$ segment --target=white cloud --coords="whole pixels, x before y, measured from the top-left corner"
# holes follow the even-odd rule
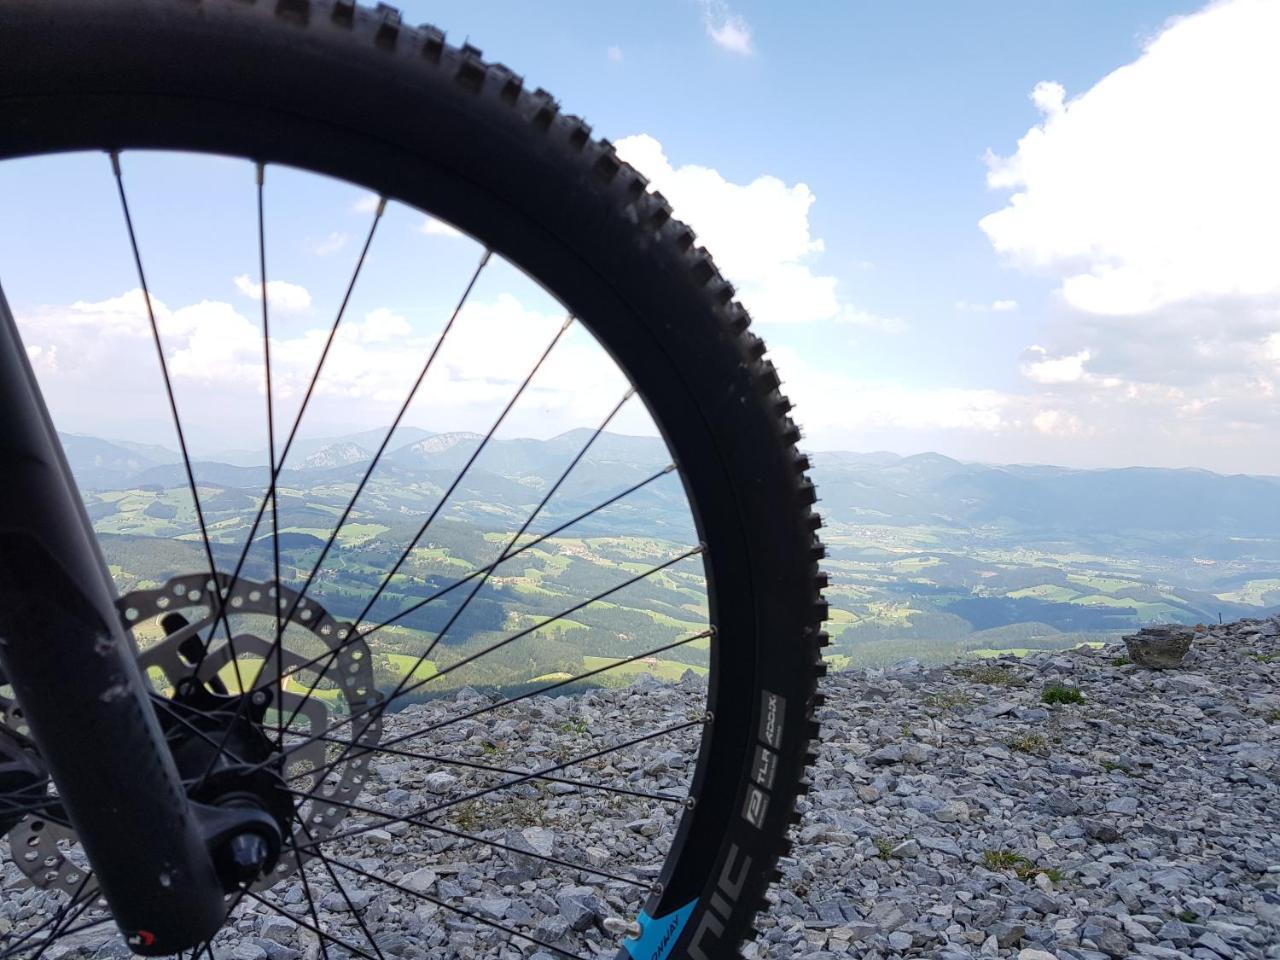
[[[956,301],[955,306],[960,312],[969,313],[982,313],[989,312],[1004,313],[1017,311],[1019,304],[1015,299],[998,299],[989,303],[976,303],[962,300]]]
[[[251,384],[256,392],[263,379],[261,328],[226,303],[206,300],[170,312],[165,308],[166,318],[161,322],[158,307],[157,317],[169,356],[169,371],[175,379],[212,385]],[[275,292],[269,283],[269,292],[274,303]]]
[[[1030,95],[1042,121],[1025,133],[1011,157],[988,156],[988,185],[1012,193],[1005,207],[979,221],[995,250],[1017,266],[1047,277],[1058,286],[1060,304],[1020,364],[1037,409],[1028,420],[1047,444],[1080,444],[1096,462],[1204,464],[1212,468],[1280,472],[1272,453],[1280,419],[1271,400],[1280,381],[1280,197],[1280,116],[1272,101],[1280,83],[1280,58],[1273,53],[1280,30],[1280,5],[1258,0],[1228,0],[1167,23],[1135,59],[1073,98],[1059,83],[1041,82]]]
[[[167,411],[141,290],[134,290],[109,300],[43,307],[18,317],[25,345],[57,421],[68,428],[138,438],[139,423],[159,422],[154,439],[168,441]],[[253,446],[263,429],[264,372],[261,328],[252,310],[247,316],[230,303],[205,300],[174,309],[154,298],[152,302],[184,424],[190,424],[193,444],[201,449]],[[410,420],[433,429],[486,430],[565,321],[564,315],[530,309],[506,292],[488,300],[472,300],[459,315],[416,399]],[[321,375],[306,419],[313,429],[386,426],[406,396],[436,341],[448,312],[414,320],[384,307],[343,321]],[[508,421],[515,435],[547,436],[597,421],[627,391],[626,381],[588,332],[575,326],[565,333]],[[278,422],[288,423],[296,412],[330,330],[319,327],[271,337],[273,386]],[[614,425],[623,431],[645,432],[650,426],[642,404],[636,405]]]
[[[703,20],[707,35],[717,46],[736,54],[748,56],[754,53],[754,48],[751,28],[744,18],[732,12],[724,0],[703,0]]]
[[[364,343],[385,343],[400,338],[408,337],[412,331],[410,324],[404,317],[386,308],[378,308],[365,315],[364,320],[344,323],[340,328],[340,332],[345,338]]]
[[[356,200],[352,205],[352,212],[370,214],[376,211],[380,202],[380,198],[377,194],[369,193]]]
[[[464,235],[461,232],[444,221],[426,215],[419,229],[421,233],[434,236],[453,237],[460,237]]]
[[[809,449],[873,449],[864,438],[881,431],[911,433],[942,431],[989,433],[1001,431],[1010,426],[1011,408],[1017,397],[991,389],[918,385],[882,378],[851,375],[820,367],[794,348],[774,345],[769,354],[784,377],[784,392],[795,402]]]
[[[783,348],[771,350],[797,408],[808,449],[942,450],[957,456],[1001,462],[1033,460],[1089,465],[1201,463],[1219,470],[1275,470],[1273,437],[1280,428],[1280,406],[1272,402],[1280,376],[1280,332],[1253,340],[1252,366],[1239,367],[1231,357],[1213,360],[1219,371],[1179,385],[1117,377],[1105,364],[1110,354],[1035,347],[1024,358],[1027,375],[1020,390],[904,382],[816,363],[812,353]],[[171,443],[171,430],[141,291],[135,290],[107,300],[41,308],[19,315],[19,328],[57,422],[68,429]],[[190,440],[199,451],[264,444],[262,337],[254,310],[206,300],[178,307],[152,301]],[[467,303],[406,421],[433,429],[485,430],[565,320],[551,304],[536,310],[507,292]],[[386,425],[409,390],[447,315],[444,307],[426,318],[379,307],[344,320],[307,416],[309,436]],[[625,391],[626,383],[587,332],[571,325],[504,428],[507,436],[546,436],[596,421]],[[328,330],[319,326],[296,333],[279,330],[271,342],[278,425],[291,422]],[[623,433],[649,431],[641,403],[613,425]],[[1185,346],[1217,356],[1216,345]]]
[[[297,284],[279,280],[269,280],[267,284],[268,302],[272,309],[288,312],[294,312],[308,309],[311,304],[311,296],[307,289]],[[239,275],[233,279],[236,287],[244,296],[254,300],[261,300],[262,286],[246,275]]]
[[[327,237],[312,244],[312,251],[319,256],[326,256],[340,251],[349,240],[349,236],[345,233],[335,231],[330,233]]]
[[[57,346],[29,345],[25,349],[34,370],[38,373],[54,373],[58,370],[57,355]]]
[[[1084,431],[1084,426],[1079,417],[1059,410],[1047,409],[1039,412],[1032,419],[1032,424],[1038,432],[1048,435],[1073,436],[1079,434]]]
[[[1031,97],[1044,119],[1025,134],[1012,157],[989,156],[988,182],[992,188],[1014,191],[1006,207],[984,218],[980,223],[996,250],[1022,265],[1048,270],[1061,278],[1061,294],[1071,307],[1094,314],[1137,315],[1175,304],[1226,298],[1275,298],[1280,289],[1280,111],[1275,108],[1275,92],[1280,89],[1280,5],[1270,0],[1233,0],[1171,22],[1132,63],[1118,69],[1072,100],[1058,83],[1039,83]]]
[[[1086,377],[1085,365],[1092,355],[1088,349],[1074,354],[1057,357],[1050,357],[1044,348],[1034,344],[1027,351],[1032,358],[1023,365],[1022,372],[1027,378],[1038,384],[1061,384],[1078,382]]]
[[[614,45],[608,47],[606,52],[609,60],[613,62],[620,62],[624,59],[623,50],[618,46]]]
[[[765,175],[745,184],[728,181],[716,169],[690,164],[674,168],[657,139],[643,134],[624,138],[615,144],[620,156],[650,179],[651,185],[671,202],[676,216],[691,226],[727,278],[735,284],[741,300],[757,321],[775,323],[844,319],[854,322],[861,313],[838,298],[836,277],[816,274],[808,262],[823,251],[823,242],[810,234],[809,211],[816,197],[804,183],[788,185],[776,177]]]

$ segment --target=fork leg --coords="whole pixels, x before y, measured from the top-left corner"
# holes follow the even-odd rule
[[[0,660],[68,816],[78,834],[101,891],[134,953],[168,955],[204,942],[222,925],[225,895],[152,708],[129,639],[113,606],[114,589],[7,303],[0,290]]]

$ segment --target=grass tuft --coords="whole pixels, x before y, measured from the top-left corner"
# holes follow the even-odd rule
[[[1080,704],[1086,701],[1080,689],[1059,684],[1052,684],[1044,689],[1041,699],[1044,703],[1051,705]]]
[[[982,852],[983,863],[989,869],[995,871],[1015,870],[1018,866],[1032,863],[1027,858],[1013,851],[1005,849],[987,849]]]
[[[1004,667],[993,665],[959,668],[954,672],[974,682],[995,686],[1021,686],[1026,683],[1017,673]]]
[[[943,709],[952,709],[970,705],[973,701],[969,695],[962,691],[946,691],[933,694],[925,698],[925,704],[932,707]]]
[[[1032,880],[1039,875],[1045,875],[1052,883],[1061,883],[1066,877],[1059,868],[1041,866],[1022,855],[1008,849],[989,849],[982,852],[983,863],[990,870],[999,872],[1011,871],[1021,880]]]
[[[1044,736],[1032,733],[1017,737],[1008,743],[1009,748],[1014,751],[1035,754],[1047,749],[1047,742]]]

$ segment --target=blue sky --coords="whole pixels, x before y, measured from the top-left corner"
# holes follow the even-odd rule
[[[1280,473],[1271,392],[1280,375],[1280,269],[1278,190],[1268,170],[1280,165],[1278,122],[1262,91],[1276,88],[1277,6],[1254,0],[1214,5],[1175,2],[926,4],[662,2],[638,5],[431,2],[402,3],[407,22],[430,21],[558,95],[566,111],[580,113],[672,198],[734,280],[771,346],[813,448],[935,450],[968,459],[1102,465],[1150,464]],[[0,167],[7,215],[23,227],[0,238],[5,288],[35,348],[74,303],[107,304],[135,287],[104,159],[84,157]],[[251,174],[228,161],[125,158],[155,296],[173,310],[214,301],[252,322],[257,308],[233,278],[254,275]],[[299,353],[340,293],[345,267],[369,219],[359,191],[282,171],[270,180],[272,276],[303,288],[310,304],[278,320]],[[388,218],[350,314],[359,322],[383,310],[385,332],[427,339],[478,254],[467,239],[422,231],[422,216],[402,209]],[[121,432],[68,371],[65,342],[61,360],[41,373],[71,428]],[[552,330],[557,308],[511,272],[500,273],[477,292],[493,314],[504,295]],[[235,430],[211,415],[218,384],[191,374],[192,410],[209,420],[208,445],[226,444]],[[603,405],[554,402],[557,415],[525,420],[528,432],[562,425]],[[360,426],[364,416],[335,395],[333,410],[314,429]],[[475,429],[488,414],[459,409],[459,425]],[[154,395],[144,390],[131,401],[154,409]],[[175,320],[175,344],[195,329]],[[58,266],[34,251],[60,250]],[[231,367],[248,362],[228,348]],[[68,212],[50,216],[50,198]]]

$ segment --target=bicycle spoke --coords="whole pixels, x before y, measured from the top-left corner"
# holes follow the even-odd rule
[[[504,782],[474,791],[454,799],[417,810],[406,815],[390,816],[388,822],[407,822],[411,818],[425,817],[513,786],[528,782],[542,775],[559,771],[575,765],[620,751],[657,738],[675,733],[708,722],[704,716],[654,731],[635,738],[516,777]],[[378,826],[365,826],[336,833],[313,844],[304,844],[299,849],[309,851],[312,847],[364,834]],[[317,798],[320,803],[328,798]]]
[[[217,581],[217,569],[187,443],[157,322],[140,252],[139,245],[128,202],[118,153],[112,151],[110,158],[132,253],[165,389],[167,400],[180,450],[210,575],[213,581]],[[224,614],[222,619],[226,632],[226,639],[234,654],[234,642]],[[211,606],[219,606],[216,591],[211,591]],[[240,681],[238,667],[236,681]]]
[[[387,448],[394,434],[426,377],[447,337],[491,257],[491,253],[486,250],[452,313],[441,332],[410,390],[342,512],[305,581],[293,601],[285,620],[290,619],[307,594],[335,542]],[[309,700],[313,687],[309,687],[301,702],[295,708],[285,725],[289,726],[303,705]],[[532,372],[504,412],[504,418],[533,376]],[[475,458],[474,455],[455,481],[455,486],[460,481]],[[482,448],[502,421],[500,417],[477,452]],[[278,627],[272,650],[281,642],[281,632]],[[404,559],[403,555],[383,584],[387,583]],[[448,499],[453,487],[441,498],[441,504]],[[317,679],[317,683],[324,679],[323,671]],[[542,359],[551,352],[550,346]],[[541,366],[541,359],[534,372]],[[361,613],[356,622],[364,617]],[[411,552],[411,546],[404,556]],[[434,510],[430,517],[436,516]]]
[[[5,952],[0,955],[0,960],[11,956],[16,949],[50,926],[55,926],[60,923],[67,913],[83,900],[86,905],[96,896],[96,892],[85,890],[92,875],[87,872],[76,891],[65,904],[38,925],[27,931],[17,940],[4,946]]]
[[[412,826],[519,855],[540,860],[616,882],[623,883],[642,888],[650,888],[651,882],[615,874],[590,866],[519,848],[463,831],[447,827],[439,823],[413,818],[397,821],[396,815],[368,806],[332,798],[324,798],[323,802],[336,805],[353,811],[382,818],[384,822],[404,822]],[[285,789],[288,793],[301,798],[310,798],[310,793]]]
[[[545,494],[494,562],[490,564],[458,608],[398,684],[388,699],[393,699],[404,683],[416,673],[488,580],[496,566],[507,560],[514,546],[586,454],[599,436],[633,395],[635,390],[629,388],[596,429]],[[444,495],[421,528],[380,584],[374,595],[356,618],[357,625],[366,618],[378,598],[423,536],[438,512],[477,457],[556,344],[567,325],[558,333],[486,437],[468,461],[454,483]],[[289,724],[310,695],[311,686],[289,719]],[[321,680],[335,661],[331,660],[320,674]],[[361,640],[370,634],[371,630],[360,633]]]
[[[49,797],[48,800],[36,803],[26,805],[10,806],[8,805],[0,806],[0,813],[8,815],[18,815],[42,812],[46,810],[50,804],[56,802],[56,797]]]
[[[265,385],[267,421],[269,476],[274,478],[276,471],[274,409],[269,324],[269,290],[266,263],[264,192],[265,170],[263,163],[257,163],[256,171],[257,224]],[[281,583],[281,562],[279,540],[278,494],[276,485],[273,481],[270,486],[273,584]],[[282,689],[282,657],[277,653],[276,658],[277,690]],[[277,602],[273,606],[277,636],[282,632],[280,606]],[[279,727],[277,710],[277,746],[282,745],[283,733]],[[264,659],[263,670],[267,667],[271,657]]]
[[[575,954],[481,915],[449,903],[445,901],[364,870],[357,866],[335,858],[324,858],[329,860],[336,866],[384,885],[389,888],[436,905],[466,918],[483,924],[574,960],[588,960],[588,958]]]
[[[263,662],[263,671],[274,658],[277,668],[277,691],[282,689],[284,676],[281,649],[284,624],[290,621],[307,594],[350,515],[433,364],[435,359],[491,256],[490,252],[486,250],[410,390],[331,532],[304,582],[294,598],[287,613],[282,616],[279,603],[275,603],[276,630],[272,644]],[[275,583],[280,584],[278,525],[277,469],[274,458],[274,439],[272,434],[272,458],[271,481],[268,493],[271,498],[273,515],[273,554],[275,561]],[[262,260],[262,284],[264,343],[267,337],[265,254],[261,252],[263,246],[262,183],[259,177],[259,222],[260,256]],[[282,711],[277,711],[277,743],[282,745],[284,729],[291,725],[301,707],[311,696],[310,685],[301,702],[283,725],[278,721]],[[281,459],[281,466],[303,414],[301,409]],[[354,276],[339,314],[340,319],[355,283]],[[268,353],[268,406],[270,407],[270,370]],[[336,321],[330,335],[330,344],[338,326]],[[372,238],[372,229],[365,248],[366,253]],[[380,204],[379,217],[385,204],[384,199]],[[306,398],[315,382],[314,377]],[[329,344],[324,348],[327,354]]]
[[[0,796],[0,813],[9,814],[22,814],[41,811],[53,804],[58,802],[58,798],[47,793],[47,783],[35,783],[19,789],[10,791]]]
[[[346,904],[349,911],[355,919],[363,934],[379,960],[386,960],[368,928],[361,912],[352,901],[344,885],[340,882],[326,858],[318,857],[340,895]],[[310,840],[314,841],[314,836],[302,819],[298,816],[295,807],[294,819]]]
[[[64,906],[59,912],[62,916],[59,921],[43,940],[38,941],[39,948],[28,960],[38,960],[54,942],[79,929],[87,929],[84,925],[73,929],[72,924],[89,909],[93,902],[93,896],[83,900],[74,910],[70,909],[73,905],[73,901]],[[92,926],[103,923],[111,919],[109,915],[87,925]],[[8,951],[4,956],[10,956],[13,951]],[[34,942],[31,946],[37,946]]]
[[[427,761],[442,765],[459,767],[486,772],[510,774],[524,774],[530,771],[502,767],[451,757],[385,747],[380,744],[369,748],[361,753],[383,754]],[[535,779],[620,795],[662,802],[682,803],[685,798],[675,795],[641,791],[568,778],[540,774]],[[333,738],[324,738],[325,742],[348,746],[349,741]]]
[[[501,413],[429,515],[416,534],[384,577],[356,619],[357,624],[366,619],[373,607],[457,487],[483,451],[563,335],[572,321],[571,316],[563,324]]]
[[[312,894],[309,880],[306,875],[303,861],[291,834],[288,839],[293,855],[297,871],[302,883],[309,911],[318,933],[319,930],[319,920],[314,898]],[[321,937],[318,941],[319,950],[323,960],[328,960],[327,944]]]
[[[670,464],[586,511],[582,512],[544,533],[537,536],[502,558],[472,571],[460,579],[442,588],[386,621],[375,625],[362,633],[353,629],[348,638],[329,650],[286,670],[283,675],[286,679],[323,661],[333,661],[345,650],[377,630],[392,625],[399,620],[441,598],[485,573],[535,547],[585,519],[623,499],[675,470],[675,464]]]
[[[383,751],[396,744],[408,741],[462,721],[482,715],[535,696],[544,695],[552,691],[580,681],[594,677],[618,668],[683,646],[697,640],[712,637],[715,633],[713,627],[701,632],[585,672],[523,693],[433,724],[379,743],[376,748]],[[364,753],[373,752],[374,747],[363,748]]]
[[[248,889],[247,896],[283,917],[314,933],[324,941],[328,941],[341,947],[366,960],[379,960],[375,956],[364,951],[358,947],[326,931],[319,925],[318,920],[314,923],[309,922],[304,918],[290,912],[252,891]]]
[[[509,636],[445,668],[402,689],[397,696],[406,696],[429,683],[549,625],[557,622],[584,608],[691,557],[702,553],[705,548],[701,545],[683,552],[616,585],[592,596],[534,625]],[[285,757],[322,737],[346,726],[374,710],[384,710],[392,701],[388,698],[355,711],[323,731],[310,735],[302,743],[296,744],[284,752]],[[265,761],[254,766],[260,768],[266,765]]]
[[[313,372],[277,463],[271,466],[268,489],[263,496],[254,520],[246,537],[227,588],[228,594],[234,591],[253,543],[253,539],[265,513],[267,506],[276,496],[278,480],[318,381],[368,255],[369,250],[386,207],[386,201],[383,197],[378,204],[357,261]],[[198,782],[203,785],[222,750],[214,754]],[[208,651],[207,645],[192,671],[197,675]],[[236,723],[232,723],[223,739],[223,747],[230,737]],[[224,625],[230,633],[224,606],[220,606]],[[246,705],[243,700],[235,716],[238,722]],[[265,287],[261,294],[266,298]]]
[[[242,546],[227,589],[231,592],[238,583],[257,531],[275,492],[278,479],[301,424],[359,277],[361,273],[386,205],[385,198],[379,204],[374,212],[374,216],[338,310],[328,333],[318,361],[311,375],[301,404],[292,424],[279,458],[270,471],[269,484],[261,499],[257,512]]]
[[[193,723],[181,715],[177,704],[163,698],[151,698],[151,702],[162,709],[175,720],[198,737],[235,762],[242,764],[247,762],[239,758],[228,749],[224,749],[223,745]],[[192,710],[193,714],[200,712]]]

